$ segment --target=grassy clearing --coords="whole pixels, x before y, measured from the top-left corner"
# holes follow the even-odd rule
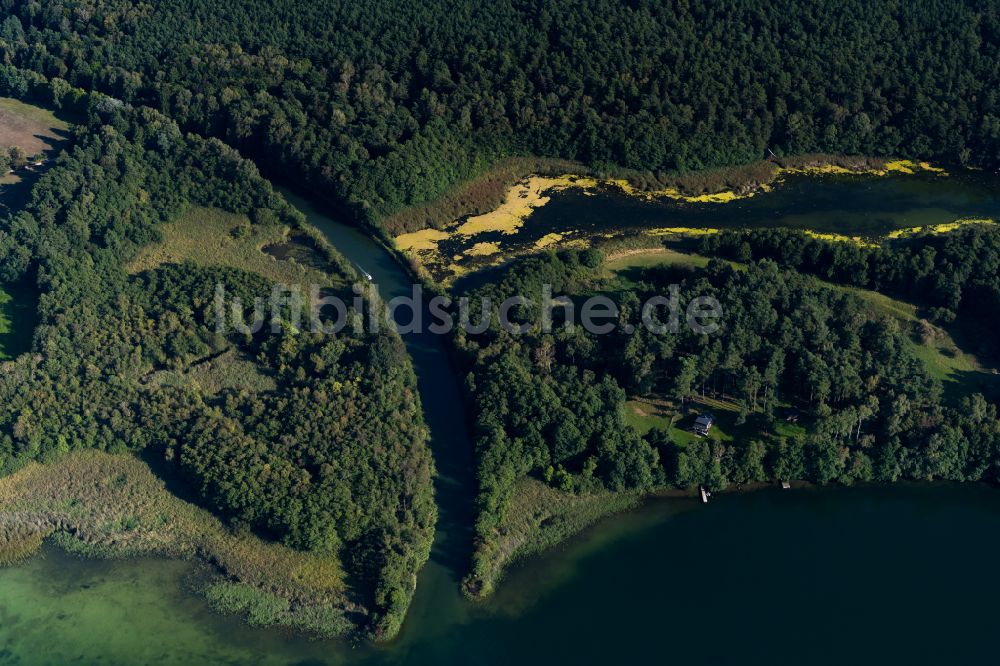
[[[164,264],[189,261],[206,266],[225,266],[256,273],[272,281],[290,285],[306,286],[316,284],[322,287],[339,287],[343,284],[325,272],[292,260],[280,260],[264,252],[263,247],[288,243],[291,230],[287,226],[251,224],[247,217],[214,209],[192,207],[176,220],[162,227],[162,241],[143,248],[128,268],[133,274],[149,270]]]
[[[909,323],[918,321],[917,309],[915,305],[898,300],[874,291],[837,285],[830,285],[831,287],[854,294],[866,302],[876,312],[897,318],[901,321]]]
[[[963,373],[979,373],[984,371],[974,357],[959,350],[949,338],[945,341],[940,343],[919,344],[914,342],[912,346],[913,352],[924,364],[930,374],[947,383],[959,381],[959,376]]]
[[[505,512],[499,531],[499,538],[489,544],[481,544],[476,554],[478,579],[482,584],[480,588],[466,591],[476,597],[488,597],[502,577],[504,570],[517,561],[548,549],[606,516],[633,508],[642,500],[638,493],[603,493],[588,495],[574,495],[559,491],[535,479],[525,478],[520,481],[516,492]]]
[[[53,139],[60,138],[59,133],[68,130],[69,123],[59,118],[50,110],[7,97],[0,97],[0,142],[7,146],[17,145],[28,151],[28,141],[37,141],[39,146],[43,145],[46,138]]]
[[[996,388],[1000,380],[981,364],[975,356],[962,351],[948,332],[922,321],[917,306],[874,291],[826,283],[829,287],[856,295],[869,305],[873,311],[896,319],[912,334],[906,337],[915,356],[921,360],[930,374],[943,382],[948,399],[953,401],[989,386]],[[629,272],[665,265],[695,268],[706,266],[709,259],[696,254],[684,253],[665,248],[633,250],[610,259],[604,263],[605,277],[625,286],[632,283]],[[643,421],[639,419],[634,422],[641,425]]]
[[[943,383],[947,399],[954,402],[965,396],[990,389],[996,390],[1000,382],[1000,378],[984,367],[974,355],[962,351],[948,331],[930,324],[920,318],[916,306],[873,291],[835,286],[840,289],[856,294],[876,311],[896,318],[911,334],[906,338],[915,356],[922,361],[928,373]]]
[[[19,147],[27,156],[39,153],[47,153],[55,149],[69,128],[69,123],[56,117],[51,111],[10,98],[0,97],[0,149],[5,151],[12,147]],[[21,177],[17,174],[1,173],[0,184],[16,183]]]
[[[670,400],[654,396],[643,396],[627,400],[625,407],[625,421],[643,435],[655,428],[669,431],[672,441],[685,445],[697,439],[691,428],[695,419],[701,411],[709,411],[716,415],[716,424],[711,433],[710,438],[720,441],[730,441],[733,437],[725,433],[722,416],[724,411],[733,411],[736,407],[714,400],[712,405],[704,404],[699,407],[691,401],[684,410]]]
[[[35,325],[37,298],[34,289],[24,285],[0,285],[0,361],[11,359],[29,350]]]
[[[252,359],[243,357],[236,349],[230,349],[221,354],[181,370],[164,370],[155,372],[144,381],[147,388],[153,389],[165,386],[188,387],[197,388],[205,395],[214,396],[228,389],[239,389],[255,392],[274,391],[277,386],[275,379],[261,371],[260,366]]]
[[[749,423],[737,424],[740,406],[731,401],[697,396],[687,401],[683,409],[672,401],[656,396],[633,397],[626,402],[624,416],[626,423],[630,424],[643,436],[654,428],[668,430],[673,442],[684,445],[703,438],[693,432],[694,422],[698,415],[708,412],[714,415],[716,421],[707,439],[723,443],[763,436],[758,427]],[[781,421],[781,427],[775,426],[773,434],[784,436],[806,431],[799,427],[788,427]]]
[[[667,402],[649,398],[639,397],[626,401],[624,418],[627,424],[631,425],[640,435],[645,435],[650,431],[654,429],[673,431],[676,416]]]
[[[612,255],[604,262],[603,267],[606,275],[617,274],[636,269],[643,269],[665,265],[699,268],[707,266],[710,260],[700,255],[683,253],[663,247],[656,247],[631,250]]]
[[[692,253],[682,252],[661,246],[650,248],[638,248],[615,252],[609,256],[602,266],[601,278],[603,282],[602,289],[611,290],[633,289],[637,287],[644,271],[651,268],[670,267],[688,270],[703,268],[709,264],[710,258]],[[744,266],[735,262],[726,261],[735,268],[740,271]]]
[[[359,617],[364,611],[349,601],[341,567],[336,557],[297,551],[246,533],[233,533],[213,514],[173,495],[145,463],[131,455],[112,455],[96,451],[72,452],[47,465],[33,463],[0,480],[0,560],[16,560],[39,546],[43,537],[54,536],[59,544],[79,554],[106,557],[121,557],[152,554],[187,558],[198,557],[217,566],[226,577],[214,586],[214,596],[229,599],[224,608],[253,613],[257,624],[275,624],[309,629],[323,635],[343,634],[349,624],[348,616]],[[242,609],[231,597],[238,589],[242,599],[268,600],[268,605],[244,603]]]

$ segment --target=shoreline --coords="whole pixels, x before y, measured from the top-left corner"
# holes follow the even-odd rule
[[[645,197],[666,197],[693,203],[715,202],[722,203],[768,191],[786,175],[885,175],[890,172],[909,173],[932,171],[947,175],[946,171],[927,162],[884,157],[811,153],[772,160],[766,159],[746,164],[680,173],[655,174],[651,172],[615,167],[603,173],[578,161],[553,158],[513,157],[501,159],[483,173],[456,184],[434,201],[407,208],[383,218],[379,224],[390,238],[429,228],[441,229],[463,218],[488,213],[501,205],[512,187],[519,182],[531,177],[571,177],[619,187],[627,194]]]
[[[666,187],[660,181],[637,184],[625,177],[611,178],[589,175],[589,170],[549,175],[541,171],[522,176],[509,184],[502,199],[484,213],[479,206],[462,215],[449,211],[450,220],[397,234],[390,239],[393,249],[425,282],[429,279],[446,288],[457,279],[534,251],[572,247],[589,247],[602,239],[625,240],[646,237],[697,235],[715,233],[717,229],[670,227],[637,231],[629,235],[602,233],[585,238],[572,229],[558,229],[535,242],[531,248],[525,247],[512,254],[504,249],[502,237],[516,237],[533,213],[549,203],[553,194],[572,189],[590,195],[602,192],[649,201],[670,201],[681,205],[690,204],[722,205],[773,192],[789,177],[855,176],[864,177],[882,177],[893,174],[933,173],[944,178],[949,172],[927,162],[864,157],[807,155],[776,162],[760,162],[741,169],[704,172],[679,177]],[[867,243],[863,237],[823,234],[824,239]],[[441,250],[441,243],[460,246],[458,252]],[[896,232],[890,238],[899,238],[904,234]]]
[[[209,566],[216,575],[202,594],[215,612],[241,615],[250,625],[284,627],[322,638],[346,637],[363,632],[371,613],[356,601],[336,558],[324,557],[263,540],[247,532],[235,533],[209,512],[175,496],[144,462],[131,454],[112,454],[90,450],[73,452],[45,465],[31,463],[0,481],[0,566],[16,565],[36,555],[45,542],[73,555],[102,559],[123,559],[144,556],[196,561]]]
[[[209,553],[198,551],[187,552],[164,549],[129,549],[99,545],[93,549],[63,522],[49,534],[37,540],[37,546],[21,558],[14,561],[0,561],[0,567],[17,566],[38,555],[44,547],[56,547],[68,555],[107,560],[121,560],[137,558],[172,559],[191,562],[206,569],[210,583],[192,589],[188,592],[205,600],[213,611],[222,614],[238,614],[246,625],[289,629],[302,636],[323,639],[350,640],[352,636],[361,636],[359,632],[321,633],[307,623],[308,617],[302,622],[258,622],[252,608],[225,608],[226,598],[212,591],[220,584],[231,584],[224,566]],[[699,496],[698,490],[664,487],[641,494],[625,492],[586,497],[572,496],[571,500],[603,499],[595,511],[556,536],[522,544],[501,561],[495,561],[494,576],[484,581],[478,592],[469,587],[471,573],[461,581],[461,592],[466,599],[477,604],[486,603],[492,598],[508,575],[518,567],[586,535],[588,531],[598,529],[610,518],[644,510],[650,502],[676,500],[695,503]],[[890,484],[856,484],[852,486],[834,483],[821,485],[802,480],[792,480],[791,490],[835,488],[844,490],[856,487],[935,486],[951,482],[902,481]],[[732,496],[781,489],[778,480],[729,486],[724,489],[713,491],[713,495]],[[135,457],[129,455],[121,456],[101,453],[96,457],[117,458]],[[0,478],[0,497],[5,499],[2,482],[13,477]],[[78,452],[67,456],[86,455],[97,452]],[[541,485],[538,481],[526,477],[525,482]],[[0,514],[0,529],[4,526],[3,516],[10,514]],[[309,608],[298,609],[309,616]],[[245,588],[249,585],[236,583]]]
[[[698,501],[700,495],[697,488],[677,488],[663,487],[641,494],[626,492],[605,494],[598,496],[572,496],[581,501],[605,499],[593,513],[588,513],[567,531],[563,531],[554,539],[547,535],[533,541],[530,535],[502,560],[491,559],[491,577],[479,579],[472,571],[462,579],[462,593],[468,600],[478,603],[486,603],[495,595],[505,579],[513,570],[535,558],[585,536],[588,531],[599,529],[602,523],[615,517],[644,510],[650,502],[675,500]],[[762,491],[782,489],[778,480],[756,482],[739,485],[733,484],[723,489],[712,491],[712,495],[743,495]],[[836,487],[846,489],[852,487],[841,484],[818,485],[805,480],[790,480],[790,490],[805,490]],[[521,483],[541,483],[527,477]],[[871,484],[891,487],[898,484]],[[900,482],[906,484],[923,482]],[[925,485],[934,485],[934,481]],[[473,556],[480,556],[478,551]]]

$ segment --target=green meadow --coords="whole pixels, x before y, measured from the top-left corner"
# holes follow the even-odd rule
[[[36,301],[36,295],[30,287],[19,285],[0,285],[0,360],[9,360],[29,350],[35,323]]]

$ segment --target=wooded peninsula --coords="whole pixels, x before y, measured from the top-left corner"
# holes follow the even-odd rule
[[[1000,164],[1000,6],[983,0],[747,2],[393,2],[0,0],[0,167],[0,484],[0,564],[24,561],[47,539],[76,554],[107,557],[154,554],[208,561],[218,575],[203,592],[217,610],[315,635],[389,641],[398,634],[432,551],[439,514],[470,516],[449,563],[470,598],[489,597],[510,565],[654,494],[683,496],[783,482],[843,485],[943,480],[1000,483],[1000,348],[990,328],[1000,314],[1000,234],[993,173]],[[451,331],[433,367],[421,367],[409,338],[390,328],[347,327],[333,335],[290,325],[294,313],[283,309],[258,331],[220,330],[214,315],[218,284],[243,305],[267,299],[277,285],[317,285],[324,294],[380,307],[379,294],[356,289],[392,269],[439,296],[496,304],[549,287],[575,304],[599,295],[616,303],[616,331],[603,336],[573,325],[511,333],[495,318],[479,332]],[[902,183],[969,182],[979,195],[927,208],[937,224],[838,234],[785,225],[685,226],[669,222],[671,211],[724,210],[780,193],[786,179],[855,183],[881,177]],[[556,195],[671,202],[665,219],[611,231],[563,222],[514,250],[509,237]],[[726,313],[717,332],[657,334],[642,324],[642,304],[674,287],[682,300],[710,296]],[[290,202],[280,185],[362,230],[393,268],[366,266]],[[461,395],[446,432],[433,425],[423,381],[431,373],[453,374]],[[458,492],[442,492],[443,440],[471,441]],[[431,246],[449,270],[447,281],[421,263],[420,250]],[[517,311],[526,322],[542,319],[534,302]],[[460,265],[464,253],[492,260]]]

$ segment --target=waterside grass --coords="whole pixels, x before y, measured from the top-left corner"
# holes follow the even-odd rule
[[[637,493],[620,493],[606,492],[583,495],[575,495],[559,491],[533,478],[526,478],[521,480],[505,511],[500,525],[491,539],[478,541],[473,557],[473,573],[463,582],[463,590],[470,598],[485,598],[491,595],[507,568],[518,561],[552,547],[606,516],[632,509],[640,503],[641,495]]]
[[[551,194],[569,189],[579,190],[585,194],[608,191],[646,200],[669,199],[684,204],[721,205],[767,192],[788,175],[816,176],[853,174],[874,177],[896,173],[913,174],[922,171],[948,175],[945,171],[926,162],[826,155],[808,155],[776,161],[767,161],[730,169],[678,175],[654,176],[637,172],[619,172],[617,177],[595,174],[590,169],[553,175],[537,173],[514,180],[493,207],[484,212],[477,206],[474,213],[463,213],[448,220],[437,218],[432,225],[410,226],[393,238],[395,248],[405,254],[418,272],[432,276],[444,287],[463,274],[496,265],[526,252],[550,248],[587,246],[600,239],[585,237],[571,229],[558,229],[525,246],[512,251],[504,239],[516,237],[533,213],[550,202]],[[642,230],[636,234],[675,238],[718,233],[716,228],[664,227]],[[815,233],[816,238],[873,247],[881,240],[853,236]],[[887,236],[893,239],[925,230],[918,228]],[[457,245],[465,250],[443,252],[442,245],[453,249]],[[954,225],[940,225],[933,232],[943,232]],[[389,233],[400,227],[389,225]]]
[[[44,537],[54,537],[57,544],[77,554],[109,558],[151,555],[200,559],[217,567],[221,576],[210,589],[209,599],[221,609],[251,614],[256,623],[304,628],[323,636],[339,635],[362,622],[367,611],[351,601],[339,560],[334,556],[303,552],[263,540],[251,533],[231,531],[213,514],[175,496],[144,462],[130,454],[114,455],[92,450],[73,452],[45,465],[30,463],[16,473],[0,479],[0,561],[14,562],[36,551]]]
[[[162,240],[143,248],[129,266],[130,273],[139,273],[166,264],[188,261],[205,266],[224,266],[256,273],[274,282],[289,285],[318,285],[322,287],[339,287],[344,286],[329,273],[293,260],[280,260],[264,252],[264,248],[289,242],[291,228],[278,224],[251,224],[248,217],[210,208],[192,207],[179,217],[161,228]]]

